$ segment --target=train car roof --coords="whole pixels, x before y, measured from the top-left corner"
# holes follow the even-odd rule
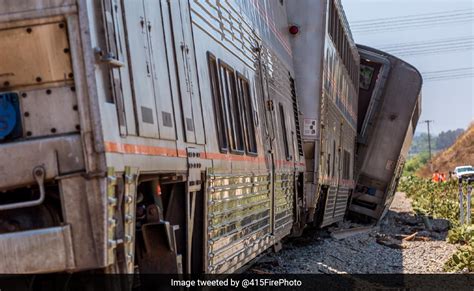
[[[393,55],[375,48],[364,45],[358,44],[356,44],[358,50],[364,50],[375,53],[382,56],[386,57],[392,60],[395,60],[402,63],[410,68],[416,72],[420,79],[420,92],[423,83],[423,79],[422,75],[416,67],[406,61],[399,58]]]

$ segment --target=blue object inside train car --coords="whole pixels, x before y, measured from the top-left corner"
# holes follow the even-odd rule
[[[3,141],[21,137],[22,133],[21,123],[21,119],[19,105],[19,99],[17,93],[2,93],[0,96],[0,142]]]

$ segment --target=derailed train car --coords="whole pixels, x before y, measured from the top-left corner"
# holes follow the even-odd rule
[[[0,273],[38,273],[95,270],[111,273],[232,273],[292,233],[298,235],[308,222],[323,226],[342,220],[355,184],[359,57],[339,0],[294,2],[277,0],[246,1],[130,0],[43,0],[18,2],[0,0],[0,152],[0,239]],[[295,36],[289,33],[289,25],[300,29]]]
[[[354,185],[355,148],[357,113],[359,68],[359,55],[343,10],[339,1],[323,1],[303,0],[288,6],[289,22],[299,26],[302,31],[291,40],[294,50],[293,60],[295,68],[299,101],[303,117],[303,141],[306,164],[304,186],[304,199],[306,207],[306,221],[322,227],[343,220]]]
[[[406,160],[409,148],[421,113],[421,97],[422,77],[416,68],[404,61],[384,52],[365,46],[357,45],[361,59],[358,116],[358,123],[357,128],[358,134],[356,159],[357,163],[356,167],[357,185],[353,195],[349,211],[379,220],[383,217],[391,203]]]

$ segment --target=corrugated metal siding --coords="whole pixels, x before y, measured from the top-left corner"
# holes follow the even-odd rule
[[[271,240],[271,227],[270,210],[271,204],[270,173],[251,175],[225,175],[209,174],[208,179],[208,237],[209,241],[208,256],[210,273],[223,273],[244,264],[254,257],[259,249],[268,247]]]

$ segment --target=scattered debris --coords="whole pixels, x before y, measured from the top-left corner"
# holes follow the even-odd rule
[[[430,220],[427,216],[422,216],[422,218],[427,230],[431,231],[433,230],[432,227]]]
[[[407,236],[404,238],[403,237],[403,241],[409,241],[414,239],[418,233],[419,232],[416,232],[412,234]]]
[[[249,272],[290,273],[320,273],[331,274],[338,273],[361,274],[414,273],[443,273],[443,266],[456,250],[457,246],[446,242],[447,231],[450,224],[443,220],[430,220],[433,231],[428,230],[421,216],[416,216],[413,212],[410,201],[403,193],[397,193],[391,207],[384,220],[380,223],[378,228],[349,222],[341,223],[335,226],[320,230],[316,229],[307,229],[302,237],[291,239],[283,244],[283,249],[278,253],[271,253],[257,263]]]
[[[343,239],[356,235],[370,232],[371,231],[373,227],[371,226],[367,227],[358,227],[346,229],[336,230],[332,232],[331,233],[331,237],[338,240]]]
[[[383,236],[378,238],[377,237],[376,241],[378,244],[394,249],[401,249],[406,248],[402,245],[402,241],[398,240],[388,236]]]

